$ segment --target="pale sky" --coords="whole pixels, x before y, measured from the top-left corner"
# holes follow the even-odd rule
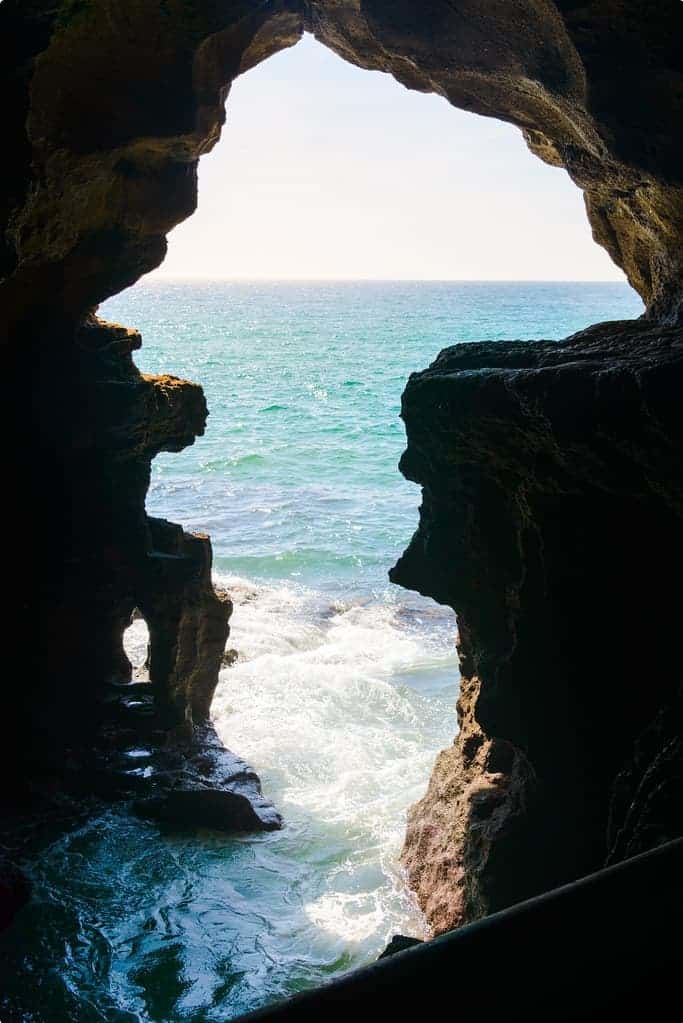
[[[238,79],[231,88],[222,138],[214,150],[200,161],[198,211],[169,235],[169,255],[155,275],[236,278],[499,280],[624,280],[623,275],[592,240],[580,193],[563,170],[549,167],[530,154],[519,131],[511,126],[452,108],[443,98],[408,91],[386,74],[358,70],[306,35],[299,44],[272,57]]]

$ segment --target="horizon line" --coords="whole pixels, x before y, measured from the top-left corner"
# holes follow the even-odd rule
[[[164,280],[207,281],[238,283],[389,283],[404,284],[427,283],[462,284],[471,283],[524,284],[580,284],[625,284],[630,287],[628,280],[616,280],[612,278],[393,278],[371,277],[298,277],[276,276],[228,276],[218,275],[161,273],[152,271],[139,279],[136,283]]]

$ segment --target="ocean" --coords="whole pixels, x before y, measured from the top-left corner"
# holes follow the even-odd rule
[[[165,836],[121,806],[99,810],[86,824],[54,842],[26,867],[34,883],[33,901],[0,946],[0,1015],[27,1022],[214,1023],[296,992],[375,959],[394,932],[425,937],[424,921],[404,882],[398,861],[408,806],[424,793],[435,755],[455,737],[458,678],[453,612],[388,583],[387,573],[410,539],[417,522],[420,491],[397,473],[405,432],[398,416],[402,389],[410,372],[424,368],[449,344],[474,340],[561,338],[594,322],[640,315],[642,303],[624,283],[227,282],[147,280],[102,305],[99,315],[141,329],[144,348],[134,356],[143,372],[169,372],[202,383],[210,410],[207,434],[183,452],[156,459],[147,511],[212,535],[216,579],[229,589],[235,604],[229,645],[238,651],[237,662],[222,672],[213,707],[214,724],[227,746],[251,762],[286,822],[282,831],[253,836]],[[144,659],[145,625],[137,621],[127,634],[126,645],[135,664]]]

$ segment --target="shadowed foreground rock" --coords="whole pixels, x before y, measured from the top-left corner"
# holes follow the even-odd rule
[[[148,789],[152,793],[136,800],[135,807],[140,814],[175,829],[189,830],[203,828],[227,832],[277,831],[282,825],[282,819],[270,802],[263,797],[258,776],[245,762],[224,748],[211,725],[196,728],[190,743],[167,747],[159,751],[153,751],[141,773],[149,772],[149,782],[138,785],[141,791]]]
[[[463,683],[458,708],[460,731],[453,747],[439,754],[426,797],[411,810],[403,860],[433,929],[442,932],[599,868],[609,856],[632,855],[683,833],[683,760],[680,739],[680,581],[683,571],[683,478],[680,470],[683,430],[679,401],[683,382],[683,330],[618,323],[598,325],[564,342],[508,342],[459,345],[443,351],[430,368],[410,378],[402,403],[409,444],[400,464],[404,474],[424,487],[419,528],[391,578],[456,609]]]
[[[31,890],[31,885],[27,878],[12,864],[0,854],[0,932],[9,927],[16,915],[29,899]]]
[[[679,840],[432,940],[396,951],[363,969],[350,971],[320,986],[238,1018],[237,1023],[343,1023],[357,1015],[361,1020],[390,1019],[402,1023],[440,1018],[446,1007],[453,1007],[452,1015],[465,1020],[514,1023],[619,1023],[640,1020],[675,1023],[681,1019],[680,948],[677,913],[662,911],[682,904],[683,841]]]
[[[203,828],[233,833],[275,830],[281,827],[281,820],[269,805],[267,817],[258,813],[251,798],[244,794],[227,788],[205,788],[197,786],[189,789],[172,789],[165,795],[142,800],[135,806],[141,816],[154,820],[175,830]]]
[[[422,943],[420,939],[413,938],[398,934],[395,934],[378,958],[383,959],[413,947]]]

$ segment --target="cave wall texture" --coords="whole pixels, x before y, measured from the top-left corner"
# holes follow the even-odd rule
[[[228,629],[230,599],[212,588],[210,542],[144,513],[151,461],[159,451],[179,451],[204,430],[207,411],[200,387],[172,376],[142,376],[132,360],[140,334],[96,319],[96,306],[162,262],[167,232],[195,210],[197,160],[219,140],[231,80],[309,31],[353,64],[388,72],[409,88],[438,93],[458,107],[511,122],[522,129],[532,153],[566,170],[583,191],[592,231],[647,304],[638,323],[601,325],[565,342],[457,346],[409,381],[402,406],[409,440],[402,470],[425,489],[420,525],[393,578],[455,607],[463,675],[459,738],[438,760],[428,793],[412,812],[403,859],[434,930],[447,929],[679,833],[681,753],[677,632],[681,545],[680,415],[683,199],[680,152],[683,14],[679,0],[421,0],[5,0],[0,6],[5,155],[0,264],[6,389],[7,535],[13,546],[11,636],[21,657],[21,676],[5,676],[1,802],[23,806],[42,777],[58,788],[99,722],[109,688],[131,677],[120,638],[135,606],[152,626],[151,681],[162,726],[172,732],[204,728]]]

